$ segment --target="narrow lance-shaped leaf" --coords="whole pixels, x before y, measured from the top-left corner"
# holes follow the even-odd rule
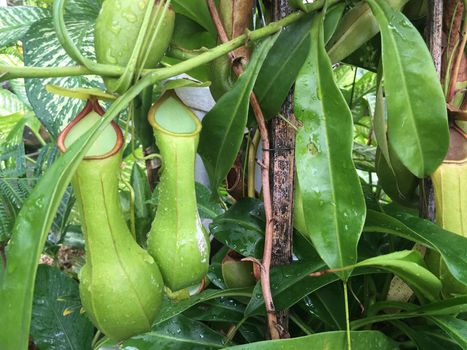
[[[241,145],[248,116],[250,95],[259,72],[264,61],[268,53],[278,36],[277,34],[265,40],[256,48],[247,68],[237,81],[232,89],[221,97],[215,106],[203,119],[203,127],[200,138],[200,142],[198,151],[202,158],[206,167],[210,180],[213,191],[217,191],[217,189],[227,174],[234,162]]]
[[[367,259],[358,263],[355,267],[360,267],[369,266],[378,267],[391,272],[397,275],[410,285],[414,291],[430,300],[434,300],[438,298],[442,287],[441,282],[438,278],[425,268],[423,260],[419,252],[415,251],[400,251]]]
[[[467,238],[442,229],[434,223],[409,214],[409,213],[385,206],[385,210],[389,215],[372,210],[369,210],[364,231],[369,232],[376,232],[393,234],[425,245],[439,252],[443,258],[449,270],[457,280],[467,285],[467,271],[465,267],[467,264]]]
[[[388,134],[389,142],[404,165],[416,176],[423,177],[431,174],[439,165],[446,154],[449,142],[447,115],[443,93],[431,56],[422,38],[417,30],[403,14],[394,10],[383,0],[367,0],[376,18],[381,31],[382,43],[382,58],[384,74],[384,87],[386,95],[388,114]]]
[[[299,129],[296,139],[296,156],[299,193],[303,203],[303,213],[306,229],[305,234],[313,243],[322,258],[330,268],[337,269],[356,263],[356,249],[365,219],[366,209],[363,194],[358,176],[352,160],[352,116],[345,100],[334,81],[330,60],[325,51],[322,21],[318,16],[313,22],[311,32],[311,47],[309,56],[297,79],[295,99],[295,111],[297,118],[304,124]],[[351,271],[347,270],[338,274],[346,281]]]
[[[348,349],[347,338],[347,333],[344,331],[336,331],[334,332],[325,332],[297,338],[259,342],[231,347],[225,348],[228,350],[298,350],[321,349]],[[388,350],[394,350],[399,348],[395,342],[388,338],[383,333],[376,331],[363,331],[359,332],[350,332],[352,348],[357,349]]]

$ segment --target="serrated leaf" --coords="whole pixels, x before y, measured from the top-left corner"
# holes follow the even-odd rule
[[[221,183],[228,173],[235,160],[243,139],[244,131],[247,122],[251,92],[262,65],[268,53],[278,36],[277,34],[264,40],[254,51],[254,53],[246,69],[236,82],[232,89],[223,95],[218,101],[214,107],[203,119],[198,152],[202,158],[208,173],[212,190],[216,194]]]
[[[388,120],[387,125],[389,142],[402,163],[415,175],[421,178],[434,172],[446,155],[449,142],[448,122],[444,95],[430,54],[420,33],[403,14],[392,9],[385,0],[367,0],[376,19],[381,32],[382,44],[382,58],[385,89],[388,114]]]
[[[310,52],[296,82],[295,99],[295,114],[302,124],[297,133],[296,140],[295,155],[297,167],[297,189],[302,201],[303,214],[297,209],[298,214],[303,216],[306,228],[304,233],[313,243],[317,251],[330,268],[336,269],[355,264],[357,257],[357,246],[364,223],[366,208],[359,178],[352,160],[353,129],[351,113],[344,98],[334,81],[330,60],[325,51],[322,22],[322,17],[317,17],[312,23]],[[340,277],[346,281],[351,271],[339,272]]]
[[[44,89],[47,84],[62,86],[68,88],[91,88],[104,89],[101,78],[94,76],[36,79],[26,79],[26,89],[29,100],[36,114],[52,136],[56,137],[59,133],[84,107],[85,101],[50,94]],[[33,25],[24,38],[24,58],[26,66],[49,67],[62,67],[76,64],[66,53],[59,43],[55,33],[53,24],[50,19],[43,19]],[[68,18],[67,23],[67,28],[72,39],[81,49],[84,56],[94,60],[94,42],[93,38],[94,24],[92,17],[81,17],[79,18]]]
[[[13,7],[0,7],[0,47],[2,47],[22,39],[32,24],[44,18],[51,17],[51,13],[50,10],[37,7],[27,6],[17,6]]]
[[[33,316],[33,320],[31,330],[31,335],[36,346],[44,350],[55,350],[64,349],[83,350],[91,348],[91,344],[94,333],[94,327],[87,317],[80,313],[80,304],[78,283],[67,276],[58,269],[45,265],[41,265],[38,269],[34,293]]]

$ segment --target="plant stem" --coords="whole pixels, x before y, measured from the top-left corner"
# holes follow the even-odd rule
[[[344,292],[345,311],[346,317],[346,323],[347,343],[347,350],[351,350],[351,342],[350,323],[349,305],[348,294],[348,287],[347,283],[349,283],[345,281],[343,282]]]
[[[262,176],[262,185],[264,205],[266,221],[264,249],[261,267],[261,282],[262,292],[265,303],[268,327],[271,339],[280,339],[281,335],[277,327],[277,317],[270,287],[270,270],[272,251],[273,228],[271,195],[269,174],[270,158],[268,150],[270,149],[269,142],[269,134],[266,126],[265,119],[255,94],[252,92],[250,98],[250,103],[254,112],[262,142],[263,151],[261,172]],[[228,37],[217,10],[214,0],[208,0],[208,6],[220,40],[224,43],[228,42]],[[232,68],[238,77],[243,73],[243,66],[236,61],[235,53],[230,52],[229,57],[232,63]]]
[[[30,66],[26,67],[20,66],[0,65],[0,81],[3,81],[18,78],[40,78],[57,77],[74,76],[91,75],[94,73],[83,66],[52,67],[32,67]],[[124,72],[123,71],[123,67],[119,67],[115,66],[117,72],[116,71],[115,77]]]
[[[243,318],[242,320],[232,328],[229,331],[226,336],[225,344],[229,344],[235,336],[239,329],[244,323],[247,319],[248,318]]]
[[[248,192],[247,194],[249,198],[256,198],[255,183],[256,158],[259,143],[260,139],[260,135],[259,130],[256,130],[250,145],[248,153],[248,178],[247,182],[248,186]]]

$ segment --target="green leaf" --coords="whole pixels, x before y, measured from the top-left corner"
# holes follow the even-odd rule
[[[13,7],[0,7],[0,47],[3,47],[22,39],[23,37],[29,29],[31,25],[43,18],[51,17],[51,13],[50,10],[37,7],[21,6],[17,6]]]
[[[162,89],[163,91],[161,94],[168,90],[172,90],[187,87],[208,87],[210,84],[210,82],[201,82],[185,78],[181,79],[179,79],[169,80],[162,85]]]
[[[118,349],[125,350],[159,350],[163,349],[178,350],[202,350],[219,349],[224,347],[225,338],[202,323],[190,319],[182,315],[179,315],[167,321],[154,326],[150,332],[137,336],[131,338],[118,345]],[[113,345],[117,348],[111,341],[101,343],[98,349],[104,350]]]
[[[46,91],[45,86],[50,84],[70,88],[91,88],[104,89],[101,78],[96,76],[81,76],[75,77],[36,79],[26,79],[26,89],[29,100],[36,114],[52,136],[56,137],[61,130],[84,108],[85,101],[55,95]],[[47,18],[33,24],[24,38],[24,58],[26,66],[47,67],[62,67],[76,64],[66,53],[59,43],[55,33],[52,19]],[[95,60],[93,35],[94,27],[94,16],[83,16],[75,17],[67,15],[67,28],[73,41],[79,46],[85,57]],[[90,4],[87,10],[82,5],[82,11],[93,13],[94,9]]]
[[[257,218],[251,214],[262,207],[262,202],[255,199],[246,198],[237,202],[225,213],[215,218],[213,222],[210,226],[210,231],[217,240],[242,255],[248,257],[261,258],[263,250],[264,240],[264,224]]]
[[[346,6],[345,3],[339,3],[326,10],[326,15],[324,21],[324,39],[326,45],[330,39],[333,35],[337,28],[343,15]]]
[[[405,323],[401,321],[395,320],[390,322],[391,323],[405,333],[416,345],[418,350],[423,350],[427,349],[434,350],[446,350],[446,348],[438,346],[433,343],[433,339],[428,337],[424,334],[410,327]]]
[[[225,348],[229,350],[300,350],[319,349],[347,349],[348,345],[346,339],[347,335],[345,331],[339,331],[335,332],[325,332],[297,338],[280,340],[265,341],[256,343],[241,345]],[[353,349],[390,350],[400,349],[397,344],[380,332],[374,331],[363,331],[361,332],[351,332],[351,343]]]
[[[0,88],[0,118],[14,114],[20,112],[24,112],[28,110],[28,107],[13,93],[8,90]],[[1,131],[4,132],[4,130]]]
[[[281,293],[286,293],[296,284],[313,272],[321,270],[325,268],[325,264],[317,258],[317,261],[305,261],[293,262],[287,265],[271,268],[270,281],[271,291],[277,308],[280,310],[282,306],[279,306]],[[258,283],[253,291],[253,295],[245,311],[245,316],[249,317],[260,314],[265,310],[263,309],[264,303],[260,283]],[[317,284],[312,286],[312,292],[322,286],[337,280],[337,277],[333,274],[326,274],[326,275],[316,278]],[[304,295],[299,297],[296,301],[300,300]],[[290,301],[290,297],[286,297],[287,301]]]
[[[428,270],[424,266],[423,259],[419,252],[412,250],[410,251],[400,251],[367,259],[356,264],[356,267],[370,266],[377,267],[390,271],[405,281],[414,291],[430,300],[438,299],[441,291],[442,285],[440,280]]]
[[[375,316],[371,316],[353,321],[351,323],[351,329],[358,329],[368,324],[374,324],[374,323],[413,318],[420,317],[424,317],[429,319],[436,317],[445,316],[460,313],[467,311],[467,305],[466,301],[467,297],[459,297],[427,304],[420,307],[416,307],[412,304],[406,304],[409,306],[407,311],[395,313],[380,314]]]
[[[204,219],[213,219],[222,214],[224,210],[219,203],[212,200],[212,194],[210,190],[206,187],[200,183],[196,182],[195,187],[197,198],[198,211],[201,218]]]
[[[239,289],[230,289],[222,290],[208,289],[197,295],[193,296],[188,299],[176,302],[172,301],[168,299],[164,299],[161,309],[161,311],[155,323],[158,324],[166,321],[170,319],[196,305],[215,299],[225,297],[237,297],[242,296],[251,297],[251,288],[241,288]]]
[[[196,22],[207,30],[213,35],[217,37],[217,32],[212,21],[206,1],[192,0],[173,0],[171,3],[176,13],[181,14],[191,19]]]
[[[381,31],[382,43],[382,57],[384,76],[384,86],[386,97],[388,113],[388,139],[396,154],[402,162],[412,173],[420,178],[431,174],[439,165],[445,157],[449,143],[448,122],[444,95],[430,54],[423,39],[417,30],[403,14],[392,9],[385,0],[367,0],[376,18]]]
[[[310,47],[310,39],[309,32],[312,16],[306,16],[301,20],[283,29],[274,45],[271,49],[264,64],[263,65],[257,79],[255,86],[255,93],[259,101],[266,119],[272,118],[278,113],[292,86],[300,69],[304,63]]]
[[[256,48],[252,57],[245,71],[239,78],[232,89],[222,96],[211,111],[205,116],[202,123],[203,127],[200,137],[200,141],[198,151],[202,158],[206,167],[211,183],[211,189],[216,193],[221,183],[228,173],[231,167],[234,162],[241,145],[248,116],[250,95],[260,69],[269,51],[277,38],[277,34],[266,39]]]
[[[192,319],[199,321],[223,322],[232,323],[239,323],[243,318],[245,306],[234,299],[223,297],[216,300],[209,301],[195,306],[184,312],[184,315]]]
[[[295,153],[297,168],[297,178],[299,193],[303,202],[303,212],[307,230],[306,235],[312,242],[320,255],[330,268],[336,269],[356,263],[357,244],[363,227],[366,209],[359,178],[352,160],[352,149],[353,139],[352,116],[345,100],[334,81],[330,61],[324,47],[322,21],[317,19],[312,23],[310,53],[297,79],[295,97],[295,115],[304,124],[297,132]],[[346,281],[351,271],[339,272],[340,277]]]
[[[368,210],[367,220],[364,230],[367,232],[376,232],[393,234],[424,245],[439,252],[443,258],[449,270],[457,280],[467,285],[467,271],[464,266],[467,266],[467,238],[442,229],[438,226],[428,221],[412,215],[404,211],[389,207],[385,207],[385,210],[389,215],[372,210]]]
[[[450,316],[438,316],[428,318],[442,329],[463,349],[467,349],[467,321]]]
[[[56,268],[51,267],[44,265],[40,265],[38,269],[34,293],[34,299],[32,319],[31,335],[35,345],[41,349],[45,350],[60,349],[80,349],[85,350],[90,349],[94,333],[94,327],[87,317],[79,312],[81,307],[80,301],[78,283]]]
[[[325,270],[325,264],[319,260],[314,262],[294,262],[288,265],[272,268],[270,277],[271,283],[271,290],[277,310],[284,310],[289,308],[294,305],[306,296],[334,282],[339,281],[339,277],[333,273],[327,273],[320,276],[308,276],[313,272]],[[255,287],[252,297],[245,311],[245,315],[249,317],[262,314],[264,311],[264,300],[262,296],[261,286],[259,282]],[[373,268],[359,268],[352,271],[352,276],[356,276],[368,274],[381,273],[381,270]]]

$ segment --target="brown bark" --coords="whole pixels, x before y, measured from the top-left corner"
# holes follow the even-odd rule
[[[272,266],[287,264],[291,262],[292,255],[293,233],[293,203],[294,169],[295,165],[294,161],[295,131],[286,121],[279,117],[275,117],[271,122],[272,154],[271,172],[273,224]],[[278,20],[286,16],[292,11],[288,4],[288,0],[275,0],[273,3],[273,19]],[[291,90],[281,109],[281,115],[293,124],[295,121],[293,110],[293,90]],[[281,330],[281,337],[289,337],[288,328],[288,311],[277,312],[278,324]]]
[[[428,5],[428,19],[426,35],[426,40],[430,51],[432,55],[435,66],[439,76],[441,79],[442,56],[443,51],[442,42],[443,7],[443,0],[429,0]],[[433,186],[430,178],[426,178],[421,181],[422,190],[420,200],[420,216],[433,221],[435,220],[435,207]]]

